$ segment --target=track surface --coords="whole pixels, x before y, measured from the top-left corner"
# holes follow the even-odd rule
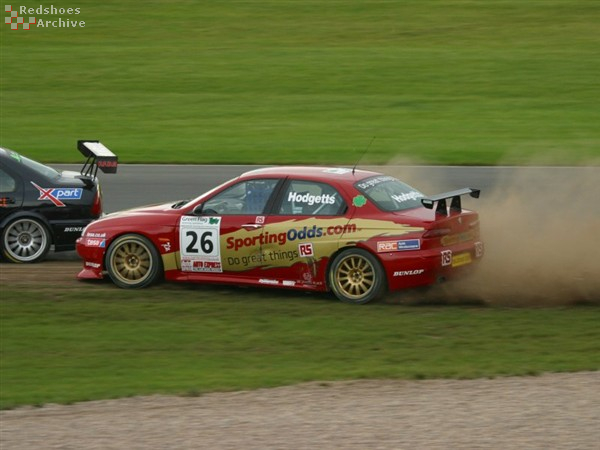
[[[246,392],[208,394],[197,398],[163,397],[159,396],[91,402],[67,406],[52,405],[41,408],[26,408],[0,413],[2,449],[249,449],[476,449],[597,449],[600,441],[600,372],[485,380],[365,381],[330,383],[310,383],[296,386]]]

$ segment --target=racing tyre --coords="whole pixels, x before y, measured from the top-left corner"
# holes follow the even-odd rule
[[[9,260],[18,263],[32,263],[37,262],[43,259],[50,249],[51,241],[49,233],[45,225],[37,219],[33,218],[20,218],[8,224],[2,233],[2,254]]]
[[[337,255],[331,264],[328,276],[329,280],[329,286],[338,299],[344,302],[356,304],[364,304],[380,297],[383,293],[385,289],[385,275],[382,267],[379,261],[371,254],[364,250],[355,248],[346,250]]]
[[[162,263],[161,258],[157,250],[151,242],[143,236],[131,234],[121,236],[111,243],[108,249],[106,257],[106,269],[112,281],[118,286],[122,288],[140,288],[145,287],[157,281],[162,274]]]

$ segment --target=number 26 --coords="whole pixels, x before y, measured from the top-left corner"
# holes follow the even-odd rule
[[[204,254],[211,254],[214,249],[214,244],[211,238],[212,238],[213,232],[209,231],[205,231],[200,237],[200,248]],[[190,230],[186,232],[186,237],[191,237],[191,241],[186,248],[187,253],[199,254],[199,249],[195,247],[198,242],[198,233]]]

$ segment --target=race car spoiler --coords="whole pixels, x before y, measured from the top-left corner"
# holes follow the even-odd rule
[[[435,210],[436,214],[448,215],[448,209],[446,200],[451,198],[452,200],[450,206],[450,213],[458,213],[462,212],[461,200],[461,196],[468,194],[474,198],[479,198],[480,193],[480,189],[465,188],[448,192],[420,199],[423,206],[429,209],[432,209],[437,201],[437,206]]]
[[[80,173],[84,177],[91,177],[95,178],[99,167],[103,173],[116,173],[118,165],[118,157],[111,151],[98,141],[92,140],[78,140],[77,147],[79,150],[87,159]]]

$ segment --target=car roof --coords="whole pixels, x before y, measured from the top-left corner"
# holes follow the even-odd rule
[[[331,180],[343,181],[353,183],[368,177],[379,175],[381,173],[357,169],[355,170],[348,168],[341,168],[318,166],[277,166],[258,169],[247,172],[241,175],[241,178],[271,177],[288,177],[301,178],[307,180],[316,180],[320,181]]]

